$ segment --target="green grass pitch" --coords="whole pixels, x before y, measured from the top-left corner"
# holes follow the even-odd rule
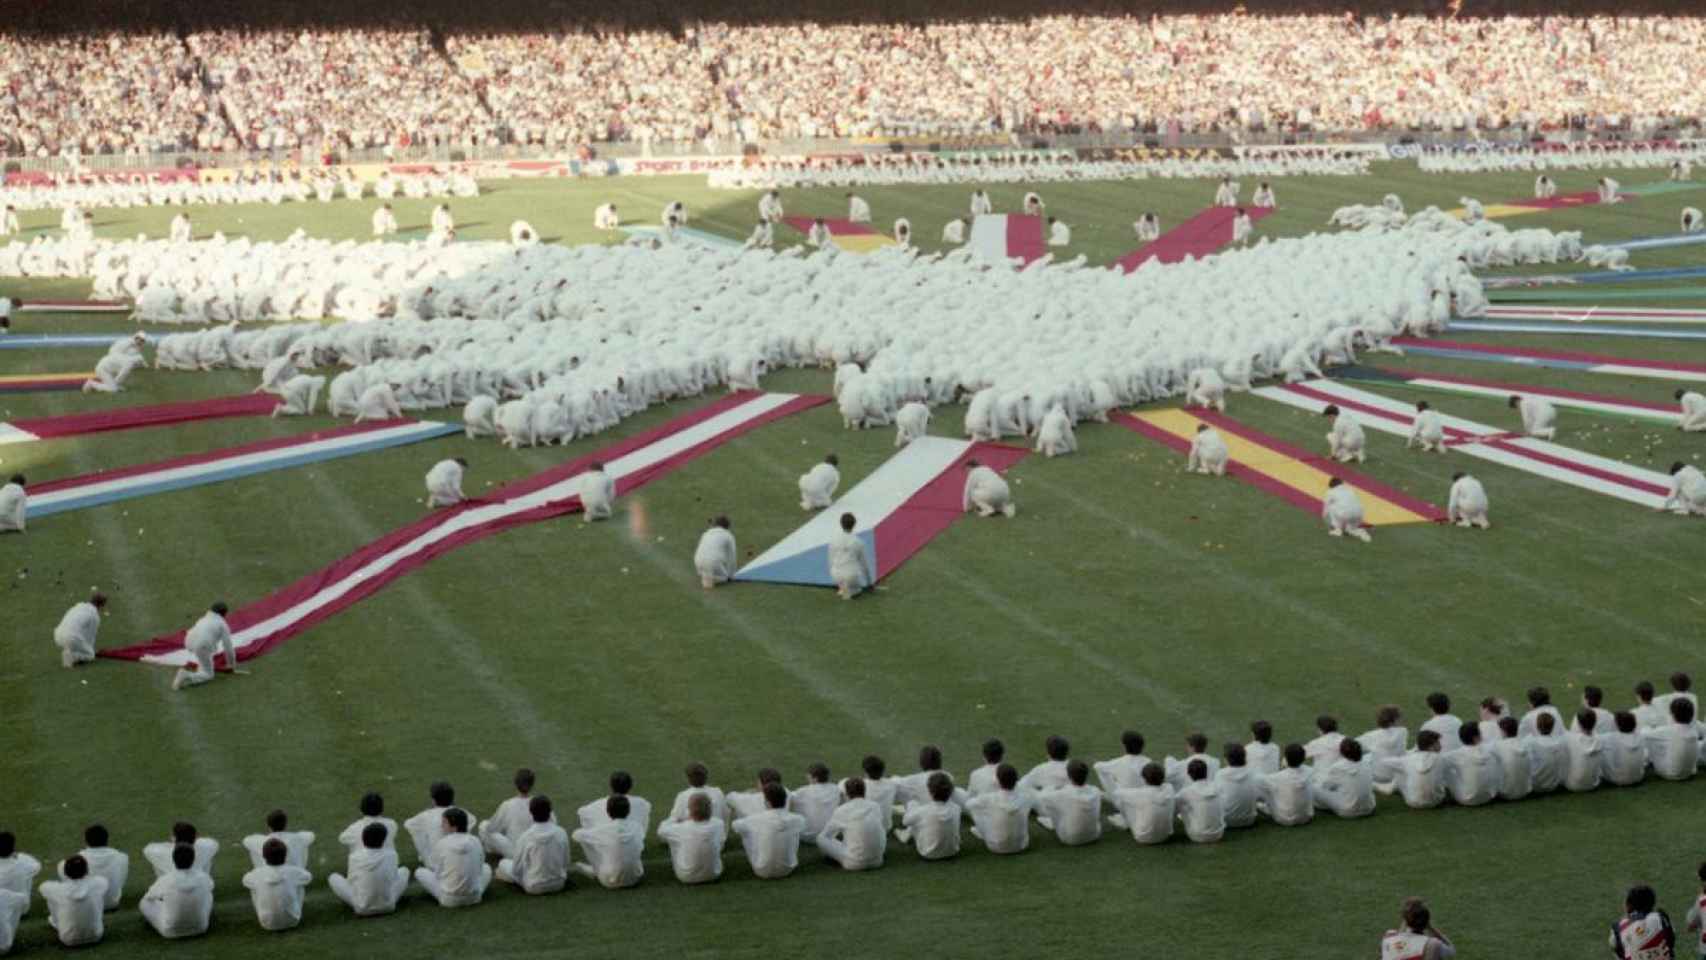
[[[1184,476],[1181,457],[1115,426],[1082,426],[1080,455],[1015,468],[1016,520],[959,523],[863,600],[844,604],[829,591],[757,585],[702,592],[689,559],[706,516],[731,513],[743,556],[768,546],[801,522],[793,479],[829,450],[841,454],[845,490],[892,453],[890,431],[845,432],[833,407],[821,408],[748,434],[620,503],[614,522],[586,527],[576,517],[508,532],[450,554],[252,664],[253,674],[174,695],[167,670],[109,662],[63,671],[48,636],[62,610],[98,584],[113,598],[102,644],[126,644],[184,626],[214,598],[245,604],[421,515],[423,471],[442,456],[467,455],[471,494],[581,454],[681,413],[683,402],[569,447],[515,452],[454,438],[47,518],[22,537],[0,538],[1,826],[48,863],[75,851],[84,824],[100,819],[134,859],[124,910],[110,916],[104,955],[133,957],[794,956],[826,950],[892,955],[1345,958],[1372,956],[1402,897],[1422,894],[1466,956],[1598,958],[1627,884],[1652,881],[1674,917],[1690,903],[1706,780],[1419,813],[1386,798],[1370,819],[1234,832],[1219,846],[1138,848],[1120,833],[1069,851],[1035,830],[1030,853],[996,858],[971,839],[957,862],[928,864],[894,844],[884,870],[845,876],[807,850],[793,879],[758,882],[732,844],[724,880],[711,889],[678,886],[654,838],[641,889],[529,898],[499,884],[475,910],[442,911],[414,887],[397,916],[356,922],[323,885],[344,860],[335,838],[365,790],[380,789],[399,820],[425,805],[427,782],[444,777],[481,818],[507,795],[511,770],[530,765],[561,810],[599,795],[612,768],[631,769],[641,794],[667,806],[688,761],[704,761],[724,788],[746,788],[759,766],[778,766],[793,785],[816,759],[845,776],[870,751],[907,773],[920,744],[939,744],[962,779],[984,737],[1001,736],[1022,770],[1058,732],[1086,759],[1116,755],[1122,729],[1144,731],[1154,754],[1177,753],[1187,731],[1243,742],[1251,719],[1272,720],[1281,742],[1306,740],[1322,711],[1360,733],[1381,703],[1400,703],[1414,731],[1435,688],[1471,715],[1478,699],[1546,683],[1566,710],[1594,683],[1621,709],[1634,682],[1686,669],[1702,675],[1704,526],[1480,461],[1406,453],[1400,440],[1371,432],[1367,474],[1441,504],[1454,469],[1477,472],[1493,498],[1493,530],[1381,527],[1369,546],[1327,538],[1317,520],[1247,485]],[[685,200],[696,227],[740,238],[753,226],[756,195],[675,179],[490,182],[480,200],[452,202],[464,238],[500,238],[522,216],[553,241],[605,242],[590,226],[595,205],[615,199],[627,221],[654,224],[664,201]],[[332,423],[324,417],[295,422],[237,419],[0,448],[0,471],[43,480],[182,455]],[[1279,209],[1257,232],[1278,237],[1320,229],[1334,207],[1398,192],[1410,208],[1527,196],[1530,175],[1434,176],[1383,163],[1372,177],[1279,179]],[[133,908],[148,879],[139,849],[182,817],[223,842],[213,934],[193,942],[161,942]],[[1094,264],[1132,249],[1131,220],[1153,208],[1168,228],[1208,203],[1210,182],[1161,180],[1036,187]],[[247,858],[237,842],[277,806],[319,835],[304,926],[283,936],[260,932],[239,879]],[[371,200],[192,209],[198,234],[366,236]],[[117,397],[56,393],[0,397],[1,420],[248,391],[255,374],[144,372]],[[1656,468],[1706,455],[1706,437],[1564,410],[1559,442]],[[1674,231],[1681,194],[1521,217],[1506,223],[1583,230],[1589,242]],[[1667,401],[1674,383],[1413,357],[1401,366]],[[930,251],[944,221],[965,211],[969,186],[863,189],[881,225],[905,214]],[[1299,447],[1320,448],[1324,423],[1279,405],[1234,394],[1230,415]],[[1551,345],[1606,354],[1706,363],[1706,345],[1574,336]],[[0,351],[0,374],[90,370],[94,353]],[[103,236],[164,235],[172,210],[96,210]],[[123,329],[121,318],[18,317],[16,332]],[[787,191],[789,213],[842,215],[843,189]],[[0,281],[0,296],[86,296],[81,281]],[[39,900],[19,932],[19,955],[56,951]],[[1434,396],[1435,405],[1483,422],[1510,422],[1498,401]],[[767,378],[771,390],[828,391],[828,373],[790,370]],[[1702,247],[1635,254],[1639,268],[1700,263]],[[423,227],[432,202],[396,202],[404,229]],[[1016,209],[1024,185],[993,187],[997,210]],[[1594,173],[1558,175],[1562,192],[1590,188]],[[25,215],[26,228],[57,223],[57,211]],[[946,410],[934,432],[958,432],[959,413]]]

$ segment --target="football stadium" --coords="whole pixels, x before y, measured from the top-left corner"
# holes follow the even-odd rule
[[[1706,799],[1695,691],[1706,612],[1706,17],[1686,4],[1509,3],[758,3],[459,5],[65,0],[11,11],[0,35],[0,614],[8,748],[0,756],[0,952],[33,957],[80,945],[122,957],[757,957],[821,952],[1330,958],[1705,957],[1706,849],[1686,842]]]

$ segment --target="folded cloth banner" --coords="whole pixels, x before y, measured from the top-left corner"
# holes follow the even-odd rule
[[[1483,205],[1483,214],[1486,219],[1496,219],[1513,216],[1538,213],[1553,209],[1601,204],[1598,190],[1561,195],[1550,198],[1529,198]],[[1449,211],[1451,215],[1461,219],[1465,217],[1467,212],[1465,208],[1459,208]],[[1634,194],[1619,192],[1620,202],[1636,199]]]
[[[1511,363],[1521,365],[1580,370],[1589,372],[1685,381],[1706,381],[1706,366],[1623,358],[1572,352],[1512,347],[1490,344],[1399,337],[1392,340],[1410,353],[1459,359]]]
[[[23,442],[41,439],[164,425],[200,420],[242,416],[267,416],[279,402],[275,395],[261,393],[240,395],[204,400],[146,406],[120,408],[49,418],[22,420],[0,425],[0,444]]]
[[[1583,322],[1661,324],[1706,324],[1706,310],[1696,308],[1616,307],[1593,306],[1583,307],[1552,304],[1527,303],[1494,305],[1487,307],[1484,313],[1486,319],[1536,319]]]
[[[923,437],[909,443],[856,486],[787,537],[739,569],[734,580],[834,587],[828,571],[828,542],[841,532],[839,517],[852,512],[858,520],[854,533],[866,544],[867,557],[879,582],[964,514],[965,461],[973,458],[1001,473],[1027,455],[1022,448],[937,437]]]
[[[133,306],[128,302],[112,301],[37,300],[21,302],[15,307],[15,311],[21,313],[130,313]]]
[[[1686,329],[1675,326],[1653,328],[1629,325],[1603,324],[1590,324],[1579,322],[1555,322],[1507,319],[1490,319],[1486,320],[1451,320],[1449,329],[1455,331],[1573,335],[1593,335],[1647,339],[1678,340],[1706,340],[1706,329]]]
[[[1545,397],[1558,406],[1658,422],[1674,425],[1681,421],[1681,413],[1676,405],[1667,405],[1554,388],[1417,372],[1383,367],[1359,365],[1332,369],[1332,378],[1399,385],[1441,392],[1504,399],[1515,394]]]
[[[1319,517],[1329,481],[1335,477],[1359,491],[1365,507],[1365,525],[1372,526],[1444,521],[1446,513],[1437,506],[1392,488],[1330,459],[1288,445],[1214,411],[1169,409],[1114,415],[1112,421],[1186,455],[1201,424],[1214,428],[1226,443],[1229,453],[1228,474]]]
[[[0,349],[97,348],[106,348],[116,341],[129,339],[132,334],[128,333],[104,334],[61,335],[55,334],[28,334],[0,336]]]
[[[864,253],[887,246],[896,246],[897,242],[891,237],[878,231],[868,223],[859,223],[844,219],[832,219],[826,218],[824,222],[836,247],[849,252]],[[809,234],[814,222],[813,218],[794,216],[783,218],[783,222],[803,234]]]
[[[26,515],[31,519],[54,514],[370,452],[462,432],[461,425],[434,422],[388,421],[354,425],[280,438],[153,463],[30,485]]]
[[[601,462],[622,496],[762,425],[830,401],[828,397],[744,392],[730,395],[654,429],[501,488],[493,494],[429,514],[265,598],[231,613],[228,618],[240,661],[261,656],[314,625],[368,597],[441,554],[508,529],[579,511],[581,476],[592,462]],[[101,651],[101,656],[177,667],[189,662],[182,648],[184,633],[180,631],[136,646]]]
[[[1595,289],[1561,289],[1492,290],[1487,293],[1488,300],[1499,304],[1546,302],[1576,302],[1596,305],[1610,301],[1629,301],[1676,300],[1689,301],[1706,299],[1706,287],[1694,286],[1689,287],[1665,286],[1630,289],[1603,290]]]
[[[1514,435],[1490,426],[1442,414],[1448,444],[1454,451],[1647,507],[1660,508],[1669,493],[1669,478],[1664,474],[1542,440]],[[1332,381],[1314,380],[1296,384],[1258,388],[1253,394],[1317,414],[1331,403],[1352,414],[1363,427],[1407,438],[1415,412],[1412,404]]]
[[[1017,259],[1027,265],[1043,257],[1046,251],[1043,219],[1037,216],[1014,214],[990,214],[973,217],[966,246],[981,260],[1004,263]]]
[[[1607,245],[1630,251],[1665,248],[1706,243],[1706,231],[1641,238]]]
[[[1216,206],[1209,208],[1161,235],[1158,239],[1120,258],[1115,264],[1123,271],[1129,273],[1152,258],[1165,264],[1180,262],[1189,257],[1200,259],[1214,253],[1233,241],[1233,223],[1238,208]],[[1243,208],[1253,222],[1260,221],[1274,212],[1274,208]]]
[[[23,393],[80,389],[85,381],[94,377],[94,371],[82,373],[37,374],[0,376],[0,393]],[[5,424],[0,424],[0,444],[35,439],[34,435]]]

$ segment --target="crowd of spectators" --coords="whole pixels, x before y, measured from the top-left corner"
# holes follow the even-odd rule
[[[198,31],[181,36],[118,34],[52,39],[0,37],[0,142],[8,153],[137,152],[178,149],[365,148],[419,144],[470,146],[517,143],[566,148],[609,141],[733,146],[758,140],[930,135],[1142,132],[1248,134],[1589,129],[1645,136],[1692,126],[1706,114],[1706,89],[1692,79],[1706,40],[1706,17],[1495,18],[1219,15],[1063,16],[924,24],[695,24],[675,29],[444,35],[425,29]]]

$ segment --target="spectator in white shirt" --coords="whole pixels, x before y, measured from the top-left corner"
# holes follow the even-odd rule
[[[1549,691],[1544,686],[1535,686],[1526,693],[1531,709],[1523,715],[1519,728],[1521,735],[1530,736],[1537,734],[1536,718],[1543,713],[1553,716],[1557,731],[1563,732],[1565,724],[1561,713],[1552,705]]]
[[[808,783],[787,794],[787,808],[804,819],[801,835],[802,842],[815,844],[816,838],[828,824],[840,802],[841,788],[831,780],[831,772],[825,764],[818,762],[808,768]],[[769,798],[766,790],[767,804]]]
[[[517,794],[503,801],[490,818],[480,824],[476,831],[484,848],[502,858],[516,857],[516,845],[521,837],[534,823],[531,814],[532,792],[536,783],[536,776],[530,768],[517,769],[512,781]]]
[[[1628,712],[1621,712],[1613,716],[1612,727],[1598,734],[1602,749],[1602,774],[1605,781],[1617,786],[1628,786],[1637,784],[1645,778],[1648,759],[1644,743],[1634,715]],[[1597,714],[1594,729],[1600,729]]]
[[[760,813],[767,809],[767,803],[764,797],[764,790],[767,784],[774,782],[781,785],[782,777],[780,771],[769,767],[758,770],[754,789],[745,791],[733,791],[721,796],[723,803],[720,809],[714,796],[713,801],[713,818],[722,818],[726,824],[732,820]]]
[[[584,876],[594,879],[607,889],[622,889],[637,885],[644,877],[642,860],[645,826],[634,814],[631,799],[625,792],[616,792],[605,799],[603,820],[593,826],[585,826],[573,832],[570,839],[581,846],[587,861],[573,863],[574,869]],[[583,824],[587,822],[587,812],[584,806],[580,813]]]
[[[1261,776],[1247,767],[1247,754],[1244,746],[1233,743],[1224,747],[1225,762],[1215,777],[1216,788],[1220,795],[1226,828],[1239,829],[1256,825],[1259,797],[1256,783]]]
[[[1460,730],[1461,748],[1446,758],[1446,784],[1453,801],[1462,806],[1476,806],[1488,803],[1497,797],[1497,788],[1503,780],[1497,757],[1489,746],[1482,743],[1479,724],[1465,723]]]
[[[1040,791],[1035,799],[1039,826],[1054,832],[1064,846],[1079,846],[1094,842],[1101,837],[1102,790],[1088,785],[1089,765],[1080,760],[1072,760],[1067,764],[1068,786]]]
[[[1260,775],[1270,775],[1278,772],[1281,768],[1281,749],[1272,742],[1273,729],[1270,723],[1264,720],[1258,720],[1251,723],[1252,740],[1245,747],[1248,764],[1252,771]]]
[[[0,831],[0,890],[7,890],[25,896],[24,914],[28,914],[30,894],[34,879],[42,869],[38,858],[16,851],[16,840],[14,834],[8,831]]]
[[[1633,711],[1642,728],[1662,727],[1669,722],[1669,714],[1654,703],[1655,686],[1649,681],[1641,681],[1635,685],[1634,690],[1638,702]]]
[[[147,844],[143,850],[143,856],[155,870],[157,877],[162,877],[174,871],[176,846],[189,845],[194,850],[196,858],[194,869],[211,874],[212,863],[219,850],[219,843],[211,838],[199,836],[196,827],[190,823],[181,821],[174,824],[172,830],[172,840]]]
[[[376,817],[363,826],[358,839],[359,846],[351,849],[348,856],[347,877],[333,872],[327,880],[334,894],[361,918],[392,913],[409,882],[410,872],[400,865],[392,840],[394,828]]]
[[[244,838],[243,845],[250,854],[252,867],[265,866],[264,849],[268,840],[277,839],[285,845],[288,853],[287,864],[305,869],[308,862],[308,852],[316,837],[311,831],[292,831],[288,829],[288,817],[284,810],[272,810],[265,819],[269,833],[250,835]]]
[[[104,936],[104,902],[109,894],[109,884],[105,877],[94,875],[87,860],[80,854],[69,858],[60,865],[59,872],[62,880],[41,883],[40,891],[48,911],[48,923],[64,946],[75,947],[99,942]],[[9,892],[0,893],[0,898],[17,896]],[[0,952],[4,952],[7,943],[0,943]],[[18,904],[20,914],[24,904]]]
[[[764,812],[735,820],[731,828],[740,836],[749,863],[755,875],[762,879],[778,879],[789,875],[797,868],[799,843],[808,826],[808,818],[787,808],[802,791],[797,789],[791,796],[780,783],[766,784],[763,791],[767,807]],[[835,787],[828,782],[828,769],[815,763],[813,786]],[[815,777],[817,768],[822,768],[823,778],[820,782]]]
[[[1439,806],[1446,797],[1445,766],[1439,750],[1440,737],[1435,731],[1424,730],[1418,733],[1415,749],[1395,758],[1383,758],[1376,761],[1376,790],[1384,795],[1399,794],[1411,809],[1427,809]]]
[[[1224,835],[1226,824],[1220,795],[1215,781],[1210,779],[1207,764],[1199,759],[1188,762],[1186,771],[1190,781],[1177,797],[1178,815],[1187,836],[1192,842],[1201,843],[1219,842]]]
[[[1005,752],[1004,744],[1001,740],[992,738],[982,745],[981,751],[985,764],[969,773],[966,790],[969,796],[975,796],[997,790],[996,774],[1003,761]]]
[[[1509,714],[1508,704],[1502,699],[1497,697],[1487,697],[1480,702],[1480,719],[1478,724],[1482,744],[1490,746],[1504,737],[1500,723],[1501,719]]]
[[[1686,699],[1692,704],[1697,714],[1699,708],[1696,696],[1691,691],[1691,676],[1684,672],[1676,672],[1671,675],[1668,680],[1672,691],[1659,696],[1654,701],[1654,705],[1662,711],[1668,712],[1670,703],[1676,699]]]
[[[1603,765],[1603,748],[1596,735],[1597,716],[1590,710],[1583,710],[1578,713],[1578,729],[1564,736],[1568,752],[1568,762],[1563,785],[1572,792],[1583,792],[1595,789],[1601,784]]]
[[[689,765],[684,772],[688,786],[676,794],[667,821],[685,821],[690,819],[689,801],[695,794],[704,794],[711,800],[712,818],[728,823],[727,802],[724,790],[709,784],[709,772],[704,764],[695,762]]]
[[[289,863],[290,849],[284,840],[272,836],[261,845],[262,865],[254,867],[243,876],[242,882],[249,891],[259,924],[265,930],[275,932],[296,928],[301,922],[304,891],[313,878],[305,868]]]
[[[1306,764],[1307,754],[1301,744],[1291,743],[1284,748],[1285,767],[1272,774],[1263,775],[1258,784],[1259,810],[1277,824],[1283,826],[1300,826],[1310,822],[1314,815],[1312,784],[1313,772]]]
[[[1055,789],[1066,786],[1069,782],[1066,769],[1070,753],[1070,742],[1060,735],[1050,735],[1045,742],[1045,749],[1048,759],[1036,765],[1019,780],[1018,789],[1034,792]]]
[[[384,848],[393,848],[398,825],[394,820],[383,817],[384,803],[382,795],[375,792],[369,792],[363,795],[359,805],[362,816],[343,830],[339,836],[339,842],[352,854],[364,848],[365,844],[364,836],[368,825],[379,823],[385,830]]]
[[[84,835],[85,846],[78,854],[84,861],[90,875],[106,880],[107,887],[103,906],[105,910],[115,910],[120,905],[130,866],[130,859],[128,855],[111,847],[108,830],[100,823],[86,828]],[[62,863],[60,879],[71,879],[65,875]]]
[[[1596,715],[1595,729],[1603,736],[1616,729],[1614,715],[1609,711],[1602,708],[1603,698],[1603,691],[1599,686],[1589,685],[1583,688],[1582,701],[1582,706],[1593,711]],[[1572,718],[1571,732],[1577,728]]]
[[[1346,738],[1338,730],[1338,720],[1330,715],[1320,715],[1315,722],[1320,734],[1305,744],[1305,750],[1311,765],[1318,768],[1324,767],[1332,762],[1339,754],[1339,744]]]
[[[432,801],[432,806],[407,819],[402,825],[414,844],[419,864],[430,869],[436,866],[435,860],[437,843],[443,836],[445,813],[454,807],[455,799],[454,789],[448,782],[438,781],[429,785],[429,795]]]
[[[982,840],[990,852],[998,854],[1016,854],[1028,849],[1029,816],[1036,808],[1036,795],[1021,788],[1016,769],[1005,763],[997,771],[998,790],[971,798],[967,805],[967,812],[973,820],[972,834]]]
[[[188,844],[178,844],[171,852],[172,869],[156,879],[139,903],[140,912],[151,927],[164,938],[174,939],[198,936],[206,933],[209,927],[213,905],[213,880],[197,863],[198,857],[196,848]]]
[[[497,880],[518,886],[531,896],[558,892],[566,886],[570,861],[568,833],[555,822],[552,802],[548,797],[535,795],[528,799],[530,826],[512,841],[513,854],[500,860],[493,875]]]
[[[1137,731],[1127,731],[1122,734],[1121,741],[1124,752],[1121,756],[1108,760],[1095,762],[1093,766],[1106,796],[1111,800],[1113,794],[1118,790],[1135,788],[1142,785],[1142,772],[1152,761],[1144,754],[1145,738]],[[1121,829],[1127,827],[1117,812],[1110,815],[1110,823]]]
[[[626,770],[617,770],[612,773],[609,779],[610,794],[606,797],[584,804],[577,812],[577,817],[582,828],[593,828],[611,821],[607,800],[612,797],[621,796],[626,799],[628,812],[626,819],[637,825],[643,846],[644,837],[650,826],[652,808],[650,802],[643,798],[632,794],[634,784],[632,776]]]
[[[444,812],[442,834],[433,849],[432,867],[418,867],[414,875],[417,882],[446,909],[477,905],[492,881],[493,871],[485,861],[485,852],[477,837],[469,833],[470,821],[467,812],[453,806]]]
[[[1670,707],[1672,722],[1662,726],[1648,729],[1644,734],[1645,745],[1655,774],[1667,780],[1688,780],[1694,776],[1701,763],[1702,755],[1699,732],[1695,719],[1694,705],[1688,700],[1672,700]]]
[[[1316,807],[1325,808],[1344,818],[1356,818],[1374,813],[1375,801],[1371,769],[1363,761],[1361,745],[1352,739],[1343,739],[1339,745],[1339,757],[1323,769],[1317,768],[1313,789],[1313,800]]]
[[[1499,761],[1501,777],[1498,792],[1500,799],[1515,801],[1526,798],[1533,791],[1534,738],[1522,738],[1519,733],[1519,723],[1516,718],[1506,715],[1498,721],[1501,733],[1500,739],[1488,744]]]
[[[1532,762],[1531,795],[1538,795],[1552,792],[1562,787],[1569,768],[1569,749],[1564,737],[1555,736],[1556,724],[1551,715],[1542,715],[1536,722],[1537,736],[1520,738],[1528,744],[1530,757]]]
[[[896,834],[905,842],[912,841],[920,858],[926,860],[940,860],[953,858],[959,853],[961,842],[960,823],[964,808],[956,800],[956,790],[950,776],[939,770],[930,775],[926,783],[926,799],[910,801],[903,818],[904,830]]]
[[[1176,816],[1176,797],[1172,786],[1166,782],[1165,771],[1161,764],[1151,762],[1143,771],[1143,785],[1133,788],[1125,788],[1113,792],[1109,799],[1120,811],[1119,815],[1137,843],[1147,845],[1163,843],[1172,837]]]
[[[1202,760],[1208,768],[1211,777],[1217,773],[1220,765],[1218,760],[1206,753],[1208,742],[1207,737],[1198,731],[1187,735],[1185,739],[1187,754],[1183,759],[1177,759],[1170,756],[1165,759],[1165,770],[1168,783],[1172,785],[1176,794],[1189,784],[1188,765],[1192,760]]]
[[[0,890],[0,954],[9,953],[13,946],[18,925],[29,903],[29,897],[9,890]]]
[[[885,777],[886,763],[880,756],[868,755],[862,759],[861,764],[864,774],[864,797],[875,804],[881,815],[881,823],[885,833],[893,828],[893,810],[898,789],[898,780]],[[851,780],[843,781],[843,796],[847,799],[846,786]]]
[[[886,842],[888,814],[866,796],[866,786],[863,778],[853,777],[843,782],[842,791],[847,800],[838,807],[825,828],[818,837],[817,844],[826,858],[851,871],[880,868],[883,864]]]
[[[1408,729],[1399,724],[1401,709],[1394,705],[1386,705],[1377,710],[1376,727],[1359,736],[1358,740],[1363,747],[1365,755],[1374,766],[1376,784],[1384,781],[1382,761],[1404,756],[1408,742]]]
[[[713,882],[721,877],[723,868],[721,852],[727,837],[726,824],[720,817],[713,819],[714,806],[708,793],[693,793],[687,800],[688,819],[683,821],[671,819],[659,824],[658,835],[669,847],[673,870],[679,882],[690,885]]]
[[[1432,716],[1422,724],[1421,730],[1431,730],[1439,735],[1441,753],[1448,753],[1461,747],[1458,734],[1463,722],[1450,712],[1451,704],[1449,697],[1444,693],[1436,692],[1428,695],[1426,702],[1430,709]]]

